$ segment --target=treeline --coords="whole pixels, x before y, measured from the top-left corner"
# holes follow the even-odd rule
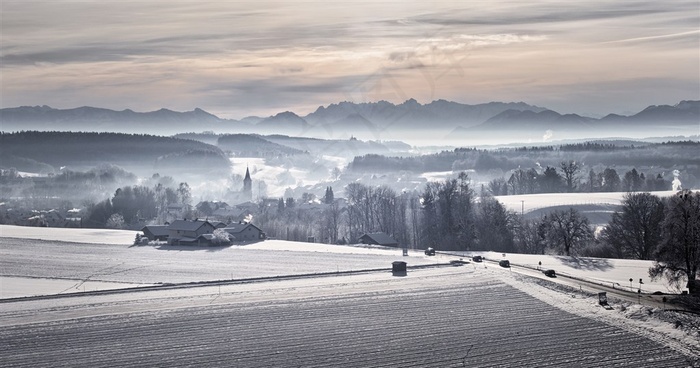
[[[177,159],[192,158],[199,164],[204,164],[206,169],[217,167],[230,168],[230,163],[223,151],[214,146],[197,141],[148,135],[112,133],[64,132],[50,132],[24,131],[15,133],[0,133],[0,161],[5,169],[11,168],[4,162],[11,162],[14,167],[21,171],[31,171],[39,164],[50,165],[55,170],[63,166],[91,167],[106,163],[114,164],[129,168],[146,165],[152,168],[158,159],[166,161],[170,158],[177,157]],[[202,170],[202,166],[190,166],[186,170]],[[207,156],[205,161],[195,159]],[[29,164],[27,168],[20,166],[24,163]]]
[[[652,277],[668,277],[671,282],[695,280],[700,263],[700,192],[681,191],[669,198],[663,199],[646,192],[628,193],[625,197],[620,210],[614,213],[610,222],[598,235],[585,216],[573,208],[552,211],[536,219],[526,220],[518,214],[508,210],[485,190],[477,195],[471,186],[469,177],[463,172],[455,179],[428,183],[422,192],[398,193],[385,186],[375,187],[354,183],[345,189],[347,206],[340,206],[327,189],[323,208],[317,212],[304,209],[302,204],[314,199],[309,195],[298,202],[291,198],[277,200],[277,211],[270,211],[268,206],[261,203],[261,211],[254,219],[270,236],[283,239],[302,241],[312,238],[319,242],[336,243],[356,243],[363,233],[384,232],[395,238],[401,246],[420,248],[432,247],[439,250],[471,251],[475,250],[514,253],[644,259],[657,261],[649,272]],[[693,282],[687,285],[692,293],[700,292]]]
[[[514,170],[508,179],[502,177],[491,180],[488,184],[487,189],[493,196],[549,193],[572,192],[612,192],[663,191],[672,189],[672,182],[665,179],[661,173],[647,175],[640,173],[634,168],[628,171],[621,177],[614,168],[606,168],[602,171],[596,172],[591,168],[585,177],[581,171],[582,166],[575,161],[560,162],[559,167],[531,168],[526,170],[520,169]]]
[[[700,148],[700,143],[691,141],[633,145],[629,143],[612,144],[593,142],[555,146],[505,149],[495,150],[461,149],[414,157],[390,157],[374,154],[355,157],[348,167],[348,171],[361,172],[381,172],[404,171],[416,173],[435,171],[456,171],[473,170],[480,174],[488,174],[493,178],[492,172],[499,172],[508,179],[511,172],[523,168],[557,167],[563,161],[573,161],[579,163],[581,169],[585,175],[592,169],[599,171],[607,167],[618,169],[645,168],[654,169],[653,175],[662,174],[667,181],[672,170],[679,169],[687,175],[691,185],[696,185],[700,177],[700,157],[697,153]]]
[[[183,182],[176,186],[170,177],[162,177],[154,175],[151,179],[153,186],[143,185],[125,186],[116,190],[113,196],[97,203],[88,203],[87,212],[83,219],[82,227],[101,228],[137,228],[151,222],[162,224],[176,219],[174,214],[168,212],[168,207],[174,204],[180,204],[187,209],[191,202],[191,191],[189,185]],[[178,212],[177,215],[187,217],[191,214]]]
[[[0,169],[0,190],[1,196],[0,201],[12,199],[21,208],[32,208],[30,209],[60,207],[58,202],[62,203],[62,207],[79,205],[84,200],[103,198],[116,187],[136,183],[138,179],[134,174],[114,165],[101,165],[86,171],[79,171],[64,169],[57,174],[36,177],[32,176],[22,176],[15,168],[5,169]]]

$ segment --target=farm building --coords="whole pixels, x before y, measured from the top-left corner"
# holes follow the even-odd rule
[[[196,243],[198,236],[205,234],[212,234],[216,228],[214,225],[207,221],[199,220],[187,221],[189,220],[176,220],[168,226],[169,231],[168,244],[189,244]]]
[[[250,223],[235,223],[230,225],[222,230],[227,232],[234,237],[234,242],[244,242],[257,241],[265,239],[265,233],[260,229],[256,226]]]
[[[376,233],[367,233],[363,235],[359,239],[361,243],[366,244],[378,245],[396,247],[399,245],[397,241],[387,234],[382,232]]]
[[[141,230],[147,238],[151,241],[167,241],[169,236],[169,229],[167,225],[146,225]]]

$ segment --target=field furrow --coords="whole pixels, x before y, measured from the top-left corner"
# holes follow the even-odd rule
[[[158,306],[152,311],[120,313],[122,305],[114,304],[112,313],[84,318],[5,326],[0,332],[0,359],[6,367],[115,366],[157,366],[180,367],[199,365],[245,367],[469,367],[535,366],[542,367],[638,367],[642,366],[675,367],[688,365],[686,357],[646,338],[591,319],[576,316],[551,306],[493,278],[480,279],[463,274],[461,282],[433,283],[428,276],[418,286],[409,278],[400,281],[391,292],[381,292],[368,284],[363,292],[342,293],[350,286],[341,286],[337,295],[293,297],[273,302],[247,301],[237,298],[236,289],[229,288],[215,298],[216,304],[168,308],[177,298],[155,298],[141,302]]]

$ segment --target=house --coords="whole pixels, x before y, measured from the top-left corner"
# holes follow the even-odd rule
[[[223,222],[217,221],[210,221],[210,222],[216,229],[223,228],[227,227],[227,224]]]
[[[145,236],[151,241],[167,241],[169,236],[169,227],[166,225],[147,225],[141,229]]]
[[[189,220],[175,220],[168,227],[169,232],[168,241],[169,244],[182,244],[195,242],[200,235],[207,234],[212,234],[216,228],[214,225],[207,221],[199,220],[187,221]]]
[[[191,211],[191,206],[187,204],[175,203],[171,204],[170,204],[166,207],[166,211],[167,215],[171,216],[171,218],[181,218],[188,214],[187,213]]]
[[[367,233],[363,235],[359,239],[361,243],[366,244],[380,245],[385,246],[398,247],[399,243],[397,241],[387,234],[382,232],[376,233]]]
[[[219,239],[213,234],[202,234],[195,238],[185,238],[180,240],[179,244],[182,245],[212,246],[229,245],[231,236],[229,236],[229,240],[223,240]]]
[[[223,229],[223,230],[227,232],[234,237],[234,242],[252,242],[266,239],[265,238],[265,233],[260,229],[256,226],[251,223],[234,223]]]

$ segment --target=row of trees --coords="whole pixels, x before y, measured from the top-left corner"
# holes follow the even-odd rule
[[[282,201],[276,214],[267,214],[260,220],[270,236],[302,241],[312,236],[318,241],[335,243],[356,242],[362,234],[381,231],[391,235],[400,243],[417,248],[433,247],[439,250],[476,250],[538,254],[550,253],[574,256],[594,256],[612,258],[632,258],[658,261],[651,273],[654,277],[669,276],[672,281],[695,278],[700,261],[700,193],[681,192],[669,199],[663,199],[646,192],[627,194],[619,211],[614,213],[609,224],[596,236],[588,219],[574,208],[553,211],[539,218],[526,220],[516,213],[508,210],[486,190],[476,194],[467,175],[462,172],[457,178],[427,184],[423,191],[398,193],[385,186],[373,187],[358,183],[348,185],[345,191],[347,206],[342,208],[337,201],[331,201],[319,212],[301,211],[292,200]],[[692,293],[697,292],[697,287],[691,283]]]
[[[180,204],[189,205],[191,201],[191,191],[189,185],[184,182],[175,187],[168,186],[158,183],[152,187],[141,185],[127,186],[117,189],[112,197],[88,206],[86,215],[83,220],[83,227],[97,227],[122,228],[134,224],[141,224],[154,219],[158,223],[163,223],[169,220],[168,207],[173,204]]]
[[[586,181],[581,179],[581,165],[574,161],[563,161],[558,168],[548,166],[544,168],[531,168],[527,170],[519,169],[515,170],[507,180],[503,177],[491,180],[488,185],[488,189],[492,195],[511,195],[545,193],[572,192],[611,192],[626,191],[630,192],[647,191],[658,191],[671,189],[671,183],[664,179],[661,174],[647,176],[633,168],[625,173],[622,179],[614,168],[607,168],[597,174],[593,169],[589,170]]]

